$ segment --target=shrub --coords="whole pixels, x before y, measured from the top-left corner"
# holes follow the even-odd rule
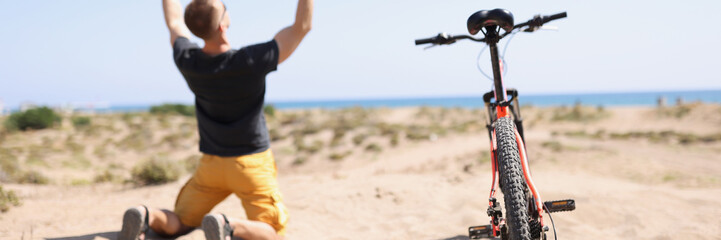
[[[184,138],[188,138],[193,137],[196,132],[195,130],[197,129],[197,124],[193,118],[192,122],[185,122],[180,124],[178,128],[180,133]]]
[[[163,105],[158,105],[150,107],[150,113],[155,114],[177,114],[185,116],[194,116],[195,114],[195,108],[193,105],[173,104],[161,104]]]
[[[565,133],[566,136],[573,137],[584,137],[588,136],[588,135],[585,130],[578,130],[576,131],[569,131]]]
[[[340,121],[338,122],[351,128],[357,127],[367,122],[371,114],[369,110],[359,106],[355,106],[353,107],[347,108],[337,111],[340,115]]]
[[[181,143],[184,139],[184,137],[182,133],[169,133],[169,134],[162,138],[157,144],[159,146],[165,144],[172,148],[176,148],[181,147]]]
[[[41,145],[37,145],[35,144],[29,145],[26,149],[28,154],[28,158],[45,158],[51,150],[47,145],[51,145],[47,143],[42,143]]]
[[[102,144],[95,147],[92,154],[101,159],[104,159],[110,156],[111,153],[110,152],[107,148],[108,148],[108,141],[106,141],[106,142]]]
[[[365,148],[365,151],[374,152],[381,152],[382,150],[382,146],[381,148],[378,144],[372,143]]]
[[[45,160],[45,156],[41,153],[34,151],[31,150],[26,159],[25,163],[29,165],[36,166],[49,167],[48,163]]]
[[[468,121],[452,125],[451,129],[457,132],[462,133],[477,131],[482,127],[478,120],[471,120],[469,121]]]
[[[482,164],[487,163],[491,161],[491,157],[489,151],[481,151],[477,159],[478,163]]]
[[[698,104],[681,104],[676,106],[665,108],[658,108],[657,111],[658,116],[665,117],[674,117],[679,119],[684,117],[691,113],[692,109]]]
[[[721,141],[721,133],[717,133],[717,134],[710,135],[701,137],[700,140],[703,142],[708,143],[717,141]]]
[[[21,204],[20,200],[17,196],[14,191],[10,190],[7,191],[3,190],[2,186],[0,184],[0,212],[4,212],[8,211],[11,205],[14,206],[18,206]]]
[[[17,112],[10,115],[5,122],[5,128],[12,131],[16,130],[20,130],[24,131],[30,129],[43,129],[48,128],[61,121],[61,117],[51,109],[47,107],[38,107],[40,108],[35,108],[22,112]]]
[[[31,170],[30,171],[24,172],[20,174],[19,175],[16,179],[16,182],[20,183],[41,184],[45,184],[49,183],[49,179],[41,173],[37,171]]]
[[[304,140],[302,136],[300,135],[296,135],[294,139],[294,144],[298,152],[306,152],[310,154],[313,154],[319,151],[323,148],[323,142],[319,140],[314,141],[312,145],[306,145]]]
[[[363,143],[363,141],[369,136],[365,134],[360,134],[355,136],[352,138],[353,144],[357,146]]]
[[[346,109],[330,112],[331,117],[324,125],[324,126],[332,128],[336,131],[346,132],[365,125],[368,121],[368,112],[362,108],[356,107],[352,108]]]
[[[81,144],[76,142],[74,137],[71,135],[69,135],[66,139],[64,144],[66,149],[70,150],[73,153],[78,154],[84,152],[85,148],[85,146]]]
[[[612,139],[626,140],[631,139],[646,139],[652,142],[657,143],[661,143],[668,142],[674,139],[678,140],[678,142],[682,144],[702,143],[709,143],[719,141],[721,141],[721,134],[715,134],[703,136],[699,136],[691,133],[678,133],[673,131],[647,132],[634,132],[618,133],[610,133],[609,136]]]
[[[0,148],[0,182],[30,183],[33,184],[47,184],[49,181],[49,179],[39,172],[33,170],[29,171],[22,171],[19,166],[18,159],[10,150]]]
[[[307,157],[303,156],[298,156],[292,163],[293,166],[296,166],[304,164],[307,160]]]
[[[397,133],[391,136],[390,143],[393,147],[397,146],[399,143],[399,135],[401,134]]]
[[[263,112],[264,112],[266,116],[271,117],[275,117],[276,108],[272,104],[268,104],[263,107]]]
[[[199,164],[201,157],[202,156],[196,155],[192,155],[187,157],[186,157],[184,161],[183,161],[185,168],[186,171],[191,173],[194,172],[197,168]]]
[[[429,106],[422,106],[418,108],[418,111],[415,116],[419,118],[426,117],[432,117],[433,115],[433,113]]]
[[[431,134],[430,129],[419,126],[413,125],[415,126],[410,126],[407,131],[407,135],[406,137],[411,140],[417,140],[415,141],[422,140],[426,140],[430,139]]]
[[[112,173],[110,170],[107,169],[102,172],[102,173],[97,175],[94,177],[94,181],[95,183],[114,182],[118,182],[120,181],[120,177]]]
[[[298,134],[297,134],[293,136],[293,144],[298,152],[302,151],[305,146],[305,142],[303,136]]]
[[[605,129],[600,129],[595,132],[597,133],[594,133],[591,137],[591,138],[596,139],[602,139],[606,132]]]
[[[180,170],[175,162],[174,163],[165,158],[155,157],[140,163],[133,168],[132,173],[132,181],[137,185],[143,186],[144,185],[155,185],[174,181],[178,179],[180,174]]]
[[[70,183],[71,186],[80,186],[89,185],[92,183],[89,180],[85,179],[72,179]]]
[[[559,152],[563,150],[563,146],[560,142],[556,141],[547,141],[542,143],[542,147],[548,148],[555,152]]]
[[[8,149],[0,148],[0,182],[10,181],[16,176],[19,171],[19,166],[17,157]]]
[[[680,178],[680,174],[676,173],[665,173],[662,178],[663,183],[664,182],[667,182],[674,181]]]
[[[297,114],[292,113],[290,114],[283,114],[279,116],[279,121],[282,126],[294,124],[299,122],[302,121],[302,117]]]
[[[124,138],[117,142],[117,147],[124,149],[131,149],[139,152],[147,149],[151,142],[153,137],[153,133],[151,129],[146,126],[144,127],[140,127],[132,128],[131,132]]]
[[[332,140],[330,142],[330,146],[332,147],[339,146],[341,143],[346,133],[346,130],[341,128],[336,128],[335,130],[334,128]]]
[[[139,113],[123,113],[121,116],[122,121],[129,125],[131,122],[132,124],[133,119],[140,115]]]
[[[280,131],[274,128],[273,128],[269,130],[269,136],[271,141],[279,141],[285,139],[287,136],[281,134]]]
[[[694,143],[700,141],[700,137],[696,135],[692,134],[680,134],[678,137],[679,143],[684,144],[689,144]]]
[[[380,130],[381,135],[386,136],[390,136],[398,134],[403,130],[403,126],[402,126],[398,124],[394,124],[380,123],[376,125],[376,128]]]
[[[579,102],[570,109],[564,106],[553,110],[553,115],[551,119],[553,121],[561,121],[584,122],[589,122],[596,121],[609,117],[611,112],[607,112],[602,106],[599,106],[594,109],[589,107],[584,107]]]
[[[329,155],[330,160],[334,161],[338,161],[342,160],[346,157],[350,155],[353,152],[349,151],[345,151],[347,152],[337,153],[333,153]]]
[[[90,126],[91,122],[91,120],[89,117],[83,116],[73,116],[71,119],[73,125],[76,129],[80,128],[84,128]]]
[[[323,130],[321,126],[313,123],[308,123],[303,126],[299,128],[301,129],[297,129],[293,132],[296,134],[307,135],[311,135],[319,132],[322,130]]]
[[[323,142],[319,140],[317,140],[313,142],[313,144],[308,146],[304,146],[303,151],[306,151],[311,154],[315,153],[319,151],[323,148]]]
[[[62,162],[62,166],[65,167],[73,169],[86,169],[90,168],[92,164],[84,155],[80,154],[75,154],[75,155],[68,159]]]

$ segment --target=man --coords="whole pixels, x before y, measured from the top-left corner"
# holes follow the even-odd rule
[[[291,55],[311,28],[313,0],[299,0],[294,24],[281,30],[271,41],[246,47],[236,50],[232,49],[226,34],[230,25],[229,11],[220,0],[194,0],[186,7],[184,17],[179,0],[163,0],[163,6],[175,63],[195,96],[196,113],[200,138],[200,150],[204,154],[195,173],[180,191],[177,198],[174,211],[141,206],[130,208],[125,212],[119,239],[142,239],[148,228],[162,235],[175,236],[183,235],[201,225],[207,239],[224,240],[233,236],[245,239],[280,239],[284,234],[288,216],[278,188],[275,164],[269,145],[268,133],[262,112],[266,84],[265,76]],[[213,207],[232,193],[241,199],[248,220],[227,217],[221,214],[208,214]],[[202,39],[206,44],[201,48],[189,41],[190,32]]]

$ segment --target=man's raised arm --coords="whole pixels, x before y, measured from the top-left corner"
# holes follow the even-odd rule
[[[296,13],[296,18],[294,24],[281,30],[274,38],[278,44],[279,52],[279,58],[278,62],[279,64],[286,60],[295,50],[308,32],[311,30],[312,15],[313,7],[313,0],[299,0]]]
[[[183,16],[183,11],[180,2],[177,0],[163,0],[163,8],[165,16],[165,20],[168,28],[170,32],[170,42],[172,46],[177,38],[182,36],[183,37],[189,38],[190,33],[185,24]]]

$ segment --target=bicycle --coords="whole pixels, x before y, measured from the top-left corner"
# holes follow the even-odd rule
[[[567,17],[566,12],[545,16],[538,15],[524,23],[514,25],[513,13],[504,9],[494,9],[475,12],[468,18],[467,27],[470,34],[475,35],[481,31],[485,38],[477,38],[467,35],[453,36],[442,32],[435,37],[415,40],[415,44],[451,45],[461,38],[484,43],[489,47],[493,72],[493,89],[482,96],[489,118],[486,125],[491,145],[492,182],[487,213],[491,219],[489,225],[475,226],[469,227],[469,239],[500,238],[504,240],[545,240],[549,227],[543,223],[543,212],[546,212],[551,220],[555,237],[555,225],[550,213],[564,211],[571,211],[575,209],[575,201],[571,199],[543,202],[532,180],[528,163],[521,115],[518,100],[518,91],[514,89],[505,89],[502,78],[503,62],[499,59],[497,43],[510,34],[520,32],[534,32],[550,21]],[[501,208],[495,196],[497,183],[504,196],[505,207]],[[503,28],[504,34],[500,33]]]

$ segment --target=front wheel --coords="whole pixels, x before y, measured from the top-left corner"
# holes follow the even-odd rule
[[[504,196],[506,223],[508,227],[508,236],[510,240],[531,240],[531,235],[529,225],[529,221],[526,193],[526,184],[521,167],[519,151],[514,129],[515,129],[513,122],[509,117],[504,117],[497,120],[495,126],[495,135],[497,143],[497,160],[498,162],[501,187]]]

